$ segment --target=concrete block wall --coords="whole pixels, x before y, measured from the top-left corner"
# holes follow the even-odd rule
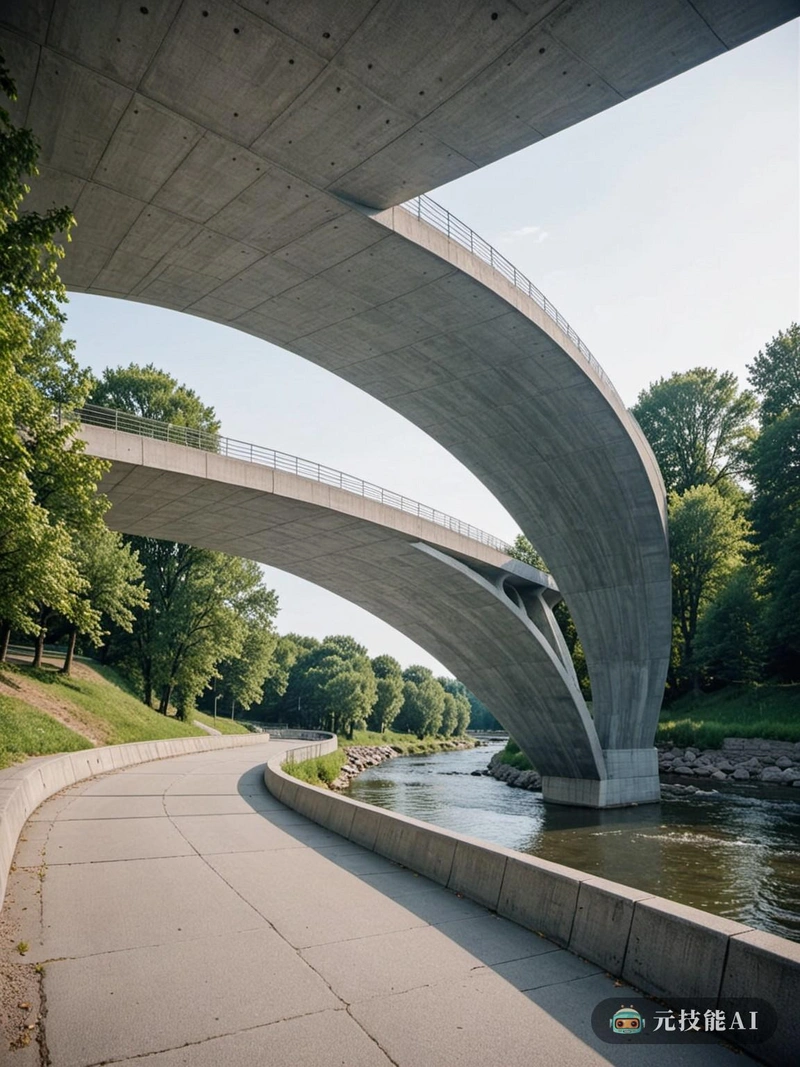
[[[0,910],[2,909],[9,872],[20,833],[27,819],[43,801],[68,786],[94,776],[136,764],[173,756],[264,743],[270,739],[267,733],[239,735],[190,737],[103,747],[34,758],[0,772]]]
[[[778,1030],[768,1042],[750,1047],[745,1041],[738,1042],[763,1062],[778,1067],[800,1061],[800,945],[747,926],[586,873],[474,839],[346,798],[291,778],[280,769],[284,755],[269,759],[265,771],[266,788],[284,803],[322,825],[457,892],[536,932],[625,980],[643,992],[665,1000],[684,997],[721,998],[745,996],[761,998],[773,1005],[779,1017]],[[294,749],[291,758],[298,761],[320,754],[320,744]]]

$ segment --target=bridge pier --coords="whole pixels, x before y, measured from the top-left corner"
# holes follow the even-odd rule
[[[660,798],[657,752],[655,748],[613,749],[603,751],[608,776],[600,779],[542,776],[542,794],[545,802],[595,808],[607,808],[659,802]]]

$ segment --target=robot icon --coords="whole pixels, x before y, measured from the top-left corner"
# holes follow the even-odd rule
[[[611,1029],[616,1033],[627,1037],[636,1035],[642,1032],[645,1026],[645,1021],[638,1011],[631,1006],[626,1008],[624,1005],[611,1017],[609,1025]]]

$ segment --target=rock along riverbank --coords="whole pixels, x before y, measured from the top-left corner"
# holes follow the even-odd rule
[[[347,758],[335,780],[330,784],[329,788],[337,791],[346,789],[354,778],[363,771],[385,761],[406,754],[401,747],[389,745],[379,745],[377,746],[351,746],[346,749]],[[428,753],[413,752],[407,755],[419,755],[442,751],[452,751],[474,747],[475,742],[470,739],[443,741]]]
[[[696,791],[695,782],[716,783],[728,781],[736,783],[747,782],[762,783],[800,788],[800,742],[795,743],[762,739],[726,738],[720,749],[681,748],[668,744],[658,746],[660,774],[680,777],[682,782],[662,782],[662,790],[667,793]],[[535,770],[520,770],[501,762],[501,753],[494,753],[486,770],[472,773],[488,775],[513,787],[535,791],[541,789],[541,778]]]

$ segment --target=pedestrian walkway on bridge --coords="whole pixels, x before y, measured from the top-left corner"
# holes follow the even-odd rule
[[[26,959],[44,966],[44,1046],[54,1067],[83,1067],[111,1063],[127,1067],[334,1067],[518,1067],[598,1067],[605,1064],[657,1067],[740,1067],[750,1059],[721,1046],[610,1046],[597,1039],[590,1026],[591,1011],[603,998],[631,996],[633,991],[575,955],[396,864],[341,838],[279,803],[264,788],[265,760],[302,742],[283,741],[155,761],[79,783],[41,805],[24,829],[7,897],[7,912],[30,947]],[[44,1062],[34,1044],[0,1060],[23,1067]]]

